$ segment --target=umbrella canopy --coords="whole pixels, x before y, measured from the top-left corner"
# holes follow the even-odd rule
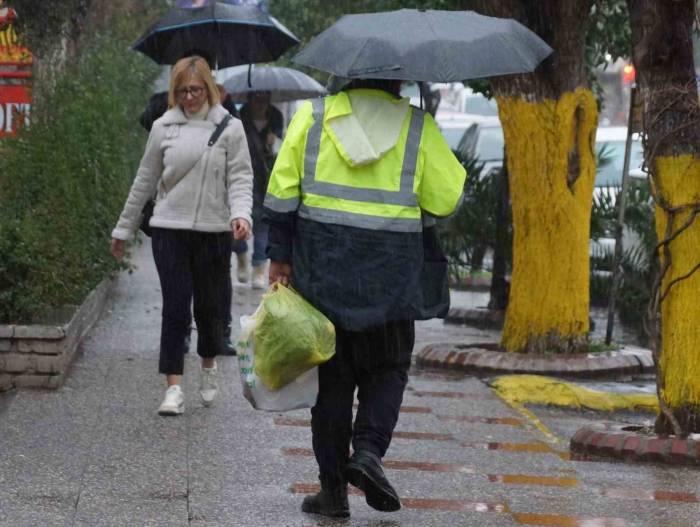
[[[254,66],[249,70],[249,66],[237,66],[228,69],[224,72],[228,77],[224,84],[227,91],[236,99],[242,99],[241,95],[255,91],[269,91],[271,95],[271,102],[281,102],[318,97],[327,93],[324,87],[312,78],[300,71],[289,68],[269,66]]]
[[[539,63],[551,53],[552,49],[534,33],[515,20],[484,16],[470,11],[447,11],[403,9],[397,11],[362,14],[344,16],[316,37],[293,58],[294,62],[347,78],[370,78],[441,82],[448,82],[533,71]]]
[[[298,43],[298,39],[276,19],[255,6],[247,5],[233,5],[222,2],[209,2],[200,7],[176,7],[154,23],[134,45],[135,49],[145,54],[160,64],[174,64],[187,53],[195,49],[207,54],[220,68],[255,62],[265,62],[274,60],[291,47]]]

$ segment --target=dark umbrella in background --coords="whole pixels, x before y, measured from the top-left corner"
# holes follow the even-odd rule
[[[245,100],[245,96],[248,92],[261,91],[271,92],[271,102],[283,102],[318,97],[327,93],[324,87],[312,78],[300,71],[290,68],[270,66],[254,66],[249,70],[249,66],[237,66],[220,72],[227,77],[223,84],[227,91],[236,100]]]
[[[177,7],[172,9],[152,25],[134,45],[135,49],[145,54],[160,64],[173,64],[187,53],[194,49],[206,54],[220,68],[256,62],[268,62],[276,59],[288,49],[298,43],[298,38],[278,21],[256,5],[250,5],[242,0],[232,4],[226,2],[189,0],[188,7]]]
[[[350,15],[344,16],[317,36],[293,58],[294,62],[321,70],[343,78],[369,78],[440,82],[452,82],[500,75],[531,72],[553,51],[540,37],[515,20],[484,16],[470,11],[448,11],[403,9],[397,11]]]

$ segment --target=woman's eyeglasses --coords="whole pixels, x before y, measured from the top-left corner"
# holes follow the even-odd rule
[[[205,88],[200,86],[191,86],[187,87],[177,88],[175,92],[178,98],[185,99],[189,94],[194,98],[199,98],[204,92]]]

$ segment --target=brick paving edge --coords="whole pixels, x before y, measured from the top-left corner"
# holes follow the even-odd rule
[[[443,343],[428,344],[416,354],[415,361],[418,366],[454,370],[475,374],[489,375],[511,373],[550,375],[583,378],[595,378],[631,375],[653,372],[653,363],[650,350],[634,347],[626,347],[616,351],[570,356],[553,356],[509,353],[498,350],[498,344],[493,342],[467,344]]]
[[[642,426],[601,424],[584,427],[575,432],[570,441],[569,447],[572,460],[581,461],[608,460],[636,463],[651,463],[700,467],[700,439],[680,439],[673,436],[662,436],[645,432]]]

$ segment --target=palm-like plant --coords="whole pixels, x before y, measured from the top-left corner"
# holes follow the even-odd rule
[[[484,258],[488,249],[493,248],[496,236],[496,179],[499,175],[497,171],[493,170],[483,175],[483,164],[474,159],[464,159],[456,152],[467,172],[464,190],[464,202],[458,211],[451,217],[439,223],[439,236],[445,253],[448,259],[450,277],[453,283],[458,283],[465,273],[482,271]]]

